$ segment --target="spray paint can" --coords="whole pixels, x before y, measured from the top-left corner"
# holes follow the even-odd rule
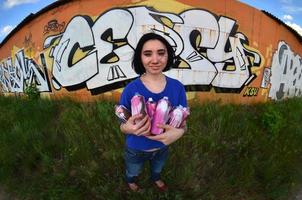
[[[186,120],[190,114],[190,108],[188,107],[183,107],[182,111],[183,109],[183,117],[182,122],[180,126],[180,127],[184,127],[185,125]]]
[[[137,93],[137,94],[134,95],[131,100],[131,112],[132,116],[139,114],[142,114],[143,118],[147,113],[145,102],[145,100],[144,96],[141,95]],[[135,123],[138,123],[139,121],[140,120],[135,120]]]
[[[146,106],[147,112],[151,120],[152,120],[155,112],[157,103],[150,97],[146,103]]]
[[[157,124],[166,124],[168,120],[169,116],[169,112],[171,108],[168,98],[169,97],[165,97],[161,99],[160,99],[157,104],[155,112],[153,116],[151,131],[152,134],[157,135],[162,133],[163,131],[163,129],[157,127]]]
[[[129,118],[130,118],[131,114],[127,108],[125,106],[121,105],[115,105],[115,115],[124,123],[126,123]]]
[[[180,105],[178,106],[171,111],[169,115],[169,125],[173,127],[178,128],[180,127],[183,121],[184,114],[183,107]]]

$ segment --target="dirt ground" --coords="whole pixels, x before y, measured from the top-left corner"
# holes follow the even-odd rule
[[[302,188],[298,194],[297,193],[296,200],[302,200]]]
[[[0,200],[18,200],[17,198],[13,197],[12,196],[5,193],[3,189],[3,188],[0,187]],[[294,200],[302,200],[302,188],[300,192],[299,192]]]
[[[6,194],[1,186],[0,187],[0,200],[19,200],[17,198],[13,197],[12,196],[7,194],[7,192]]]

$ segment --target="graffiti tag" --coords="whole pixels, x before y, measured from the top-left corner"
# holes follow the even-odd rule
[[[298,55],[293,52],[289,46],[283,41],[279,42],[277,51],[274,53],[273,58],[271,70],[271,75],[270,80],[271,86],[270,90],[269,95],[272,99],[278,100],[283,99],[288,97],[301,96],[302,94],[302,58]]]
[[[237,32],[238,26],[235,20],[224,16],[218,16],[208,11],[200,9],[193,9],[177,14],[155,11],[144,6],[127,8],[117,8],[106,11],[94,20],[88,16],[74,16],[66,25],[65,29],[58,34],[47,37],[44,41],[44,50],[50,50],[46,57],[51,60],[52,77],[50,81],[55,89],[86,87],[92,94],[94,90],[106,91],[121,87],[124,82],[137,77],[131,66],[131,61],[138,39],[147,32],[154,32],[161,35],[171,44],[175,51],[177,65],[170,69],[166,74],[181,81],[185,86],[201,86],[218,88],[227,92],[239,92],[257,77],[250,69],[261,65],[261,55],[249,46],[248,38],[242,32]],[[59,30],[58,22],[54,20],[47,24],[46,30]],[[45,76],[41,76],[38,82],[46,82]],[[49,91],[49,85],[44,87],[42,91]],[[7,78],[1,81],[8,85]],[[2,63],[2,68],[6,69]]]

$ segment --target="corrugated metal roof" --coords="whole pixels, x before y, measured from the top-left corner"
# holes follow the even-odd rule
[[[302,43],[302,36],[295,30],[281,20],[272,14],[264,10],[261,10],[264,14],[268,16],[280,24],[284,25],[289,31],[293,33],[300,43]]]
[[[54,8],[64,4],[73,0],[59,0],[47,6],[36,13],[35,14],[31,13],[16,26],[4,39],[0,44],[0,47],[2,47],[5,42],[9,40],[12,36],[14,34],[23,27],[29,22],[40,15]]]
[[[71,0],[59,0],[47,6],[35,14],[32,13],[27,16],[21,23],[17,25],[17,27],[12,30],[5,38],[0,44],[0,47],[2,47],[5,42],[9,40],[12,36],[14,34],[20,29],[24,26],[29,22],[40,15],[54,8],[64,4],[73,1]],[[271,18],[276,21],[280,24],[284,25],[287,29],[293,33],[300,43],[302,43],[302,37],[299,33],[289,26],[282,21],[281,20],[270,13],[264,10],[261,10],[262,12]]]

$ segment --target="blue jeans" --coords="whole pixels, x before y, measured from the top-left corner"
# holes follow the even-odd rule
[[[129,183],[134,183],[136,178],[142,170],[143,166],[146,161],[149,161],[150,165],[151,173],[151,181],[155,182],[156,181],[160,180],[160,174],[167,158],[168,156],[168,147],[166,146],[158,150],[151,152],[142,151],[133,149],[126,147],[125,149],[125,153],[124,157],[126,166],[126,182]]]

